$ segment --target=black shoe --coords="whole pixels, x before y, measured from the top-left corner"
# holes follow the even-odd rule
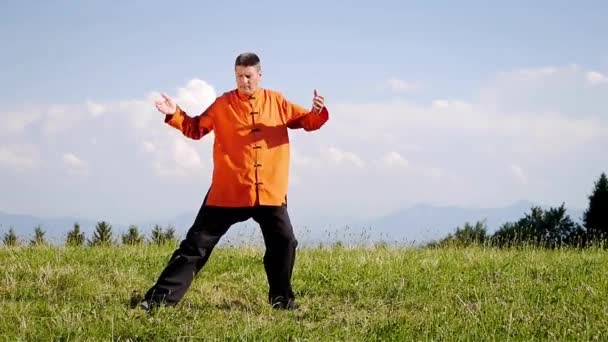
[[[144,300],[140,302],[139,307],[142,310],[147,312],[151,312],[156,309],[160,307],[162,304],[162,303],[157,301],[151,300]]]
[[[152,309],[152,305],[146,300],[144,300],[140,302],[139,307],[141,310],[146,311],[150,311]]]
[[[271,299],[270,303],[273,309],[284,310],[295,310],[299,308],[299,306],[295,301],[295,299],[287,299],[287,301],[284,297],[280,296],[275,298]]]

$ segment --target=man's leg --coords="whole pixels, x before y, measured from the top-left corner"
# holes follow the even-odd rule
[[[288,214],[286,205],[281,206],[264,206],[256,207],[253,215],[253,219],[260,224],[266,248],[264,259],[264,265],[268,280],[269,286],[269,303],[275,307],[285,309],[291,309],[295,308],[294,294],[292,290],[291,281],[292,273],[295,260],[297,241],[294,235],[292,226]]]
[[[225,208],[202,205],[193,225],[188,232],[186,238],[181,242],[179,247],[173,254],[165,268],[161,273],[155,285],[147,291],[142,304],[145,308],[160,304],[171,306],[176,305],[182,298],[190,286],[195,276],[205,264],[214,248],[221,238],[233,224],[249,219],[251,215],[250,209],[242,208]]]

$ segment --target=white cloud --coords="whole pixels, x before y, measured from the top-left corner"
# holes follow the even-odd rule
[[[589,84],[593,85],[597,85],[608,84],[608,77],[598,72],[594,71],[588,71],[586,75],[587,80]]]
[[[290,154],[291,158],[291,163],[296,167],[304,167],[317,168],[321,166],[320,160],[318,158],[314,158],[310,156],[302,154],[299,149],[295,147],[291,147]]]
[[[476,103],[494,111],[505,114],[530,113],[536,114],[551,113],[556,113],[563,117],[586,118],[596,118],[606,111],[606,103],[600,99],[606,95],[601,94],[601,90],[590,86],[594,84],[598,85],[602,83],[602,75],[595,71],[586,69],[576,65],[568,66],[544,67],[524,71],[518,70],[503,73],[502,76],[486,83],[479,91],[480,96]]]
[[[142,144],[143,149],[147,152],[152,153],[150,152],[154,152],[158,149],[157,148],[152,142],[147,141],[143,141]]]
[[[509,171],[518,182],[524,185],[528,183],[528,178],[523,170],[520,166],[514,164],[510,164],[512,165],[509,165]]]
[[[87,101],[85,105],[88,111],[91,115],[91,116],[96,117],[102,114],[108,110],[108,108],[104,105],[90,101]]]
[[[419,86],[416,84],[407,82],[403,80],[395,78],[389,78],[386,82],[391,91],[395,92],[396,93],[403,93],[413,91],[419,89]]]
[[[32,169],[39,165],[38,151],[36,147],[28,145],[19,145],[15,146],[0,146],[0,165],[2,165],[18,171]]]
[[[175,139],[174,142],[173,153],[174,151],[174,159],[177,165],[186,169],[198,169],[202,167],[202,163],[200,157],[194,147],[188,142],[183,139]]]
[[[436,100],[432,103],[431,107],[435,109],[449,108],[449,104],[448,101],[444,100]]]
[[[43,109],[42,122],[42,132],[47,138],[52,139],[64,133],[73,131],[75,127],[84,123],[89,125],[93,124],[89,120],[98,116],[106,110],[108,105],[95,104],[90,101],[81,105],[53,105],[46,109]]]
[[[441,109],[460,110],[470,110],[472,106],[464,101],[455,100],[451,101],[447,100],[436,100],[431,103],[431,108],[439,110]]]
[[[556,74],[561,70],[565,69],[564,67],[548,66],[542,66],[544,67],[532,68],[522,68],[510,71],[502,72],[498,73],[498,79],[505,79],[523,81],[528,81],[535,80],[552,76]],[[580,69],[577,65],[573,64],[572,65],[565,67],[569,70],[575,71]]]
[[[389,210],[420,201],[448,204],[493,205],[523,198],[534,200],[557,199],[576,204],[579,197],[584,201],[589,182],[585,170],[599,170],[603,161],[596,158],[608,145],[604,132],[608,127],[605,96],[598,87],[589,87],[589,71],[579,67],[566,66],[518,70],[502,74],[481,89],[479,98],[429,97],[435,101],[421,102],[396,101],[363,103],[355,101],[330,105],[331,119],[321,130],[309,133],[292,130],[292,175],[290,179],[296,199],[305,199],[321,207],[331,203],[342,203],[344,207],[358,208],[360,191],[378,200],[364,209],[370,213]],[[47,169],[36,177],[50,183],[58,181],[51,171],[64,168],[73,174],[88,175],[95,165],[96,172],[89,179],[107,192],[120,193],[126,184],[116,184],[116,178],[137,180],[142,194],[148,188],[175,199],[169,206],[157,207],[150,201],[139,212],[164,210],[181,211],[184,204],[197,203],[211,175],[213,133],[195,142],[165,123],[153,104],[158,93],[152,92],[139,98],[107,103],[89,101],[75,106],[60,105],[15,115],[2,113],[3,118],[14,118],[14,123],[2,126],[0,138],[0,170],[36,170],[42,163]],[[197,115],[217,97],[214,89],[204,81],[193,80],[173,92],[177,102],[192,115]],[[567,180],[580,179],[582,195],[556,185]],[[77,156],[95,156],[90,165]],[[144,205],[135,200],[128,210]],[[327,194],[319,198],[318,193],[327,189]],[[354,190],[350,184],[360,184]],[[119,169],[111,163],[120,163]]]
[[[146,99],[126,100],[118,102],[112,106],[112,111],[124,115],[126,123],[127,124],[134,129],[138,131],[138,133],[145,132],[159,132],[153,129],[159,127],[158,123],[163,121],[164,115],[157,111],[154,106],[154,101],[157,95],[153,94],[149,94]],[[151,128],[154,131],[150,131]]]
[[[77,117],[74,113],[70,113],[67,106],[61,106],[55,105],[50,108],[46,113],[45,118],[45,122],[43,128],[43,132],[48,135],[60,133],[70,128],[77,121]]]
[[[348,164],[352,164],[359,168],[363,168],[365,164],[361,158],[353,152],[343,151],[337,148],[332,146],[326,147],[321,148],[321,154],[324,159],[329,161],[335,164],[341,164],[345,163]]]
[[[334,116],[352,119],[342,122],[340,129],[335,129],[334,135],[343,139],[364,141],[373,144],[381,143],[379,136],[388,135],[401,136],[401,142],[416,146],[430,146],[445,142],[466,140],[484,144],[500,142],[503,148],[515,149],[528,153],[560,154],[581,146],[601,136],[605,125],[599,118],[583,118],[568,116],[555,112],[502,112],[494,108],[490,108],[483,103],[471,104],[464,101],[455,101],[437,100],[426,106],[403,102],[350,104],[337,105],[334,111]],[[503,144],[509,140],[509,145]]]
[[[194,79],[189,81],[186,86],[177,90],[177,95],[174,99],[181,107],[192,115],[198,115],[212,103],[217,97],[216,93],[213,87],[203,80],[198,79]]]
[[[404,143],[400,146],[401,151],[402,150],[412,152],[421,152],[423,149],[423,147],[419,145],[416,144]]]
[[[289,181],[290,185],[298,185],[302,184],[302,181],[299,175],[295,173],[291,173],[293,174],[289,175]]]
[[[24,133],[27,127],[38,120],[41,114],[34,112],[25,112],[11,112],[2,115],[2,125],[0,125],[0,133],[8,135],[16,135]]]
[[[585,156],[600,152],[608,145],[608,141],[603,133],[608,129],[608,117],[601,115],[607,109],[604,95],[587,86],[586,70],[576,66],[518,70],[512,73],[504,73],[482,89],[480,98],[466,99],[438,99],[425,104],[410,102],[404,100],[366,103],[359,102],[343,103],[332,106],[332,115],[340,126],[328,126],[323,133],[323,141],[354,150],[364,159],[380,155],[379,161],[381,165],[398,160],[397,156],[388,157],[393,151],[407,152],[408,174],[397,180],[390,170],[386,169],[375,176],[379,183],[396,182],[393,186],[386,185],[387,189],[395,190],[402,186],[401,192],[408,194],[394,201],[417,201],[426,196],[425,190],[433,193],[433,201],[455,204],[492,205],[525,198],[540,201],[562,195],[564,200],[581,203],[585,197],[572,198],[573,192],[555,185],[562,183],[566,174],[576,174],[581,183],[586,176],[583,169],[600,169],[601,161]],[[531,174],[546,174],[547,178],[530,180]],[[442,186],[453,191],[438,191]],[[507,160],[519,160],[512,165]],[[502,177],[506,170],[510,177]],[[340,154],[334,153],[337,161]],[[333,154],[326,150],[326,156]],[[527,184],[524,188],[516,185]]]
[[[384,156],[383,161],[384,165],[388,166],[389,167],[397,167],[406,168],[409,166],[409,162],[405,159],[398,153],[394,151],[390,152]]]
[[[121,101],[111,107],[111,110],[125,116],[139,149],[148,155],[150,165],[157,176],[167,179],[172,179],[176,181],[182,177],[200,175],[204,167],[203,158],[207,160],[211,158],[211,148],[214,137],[213,131],[198,142],[186,137],[176,129],[164,123],[164,115],[156,110],[154,103],[159,96],[160,92],[151,92],[143,99],[137,99]],[[175,95],[167,92],[182,109],[192,116],[198,115],[216,99],[216,92],[208,83],[199,79],[193,79],[187,83],[185,87],[178,88]]]
[[[436,168],[435,167],[427,170],[426,169],[426,174],[432,178],[437,179],[442,177],[443,173],[441,170],[442,169]]]
[[[156,150],[156,157],[152,164],[157,175],[161,177],[174,178],[181,178],[195,176],[201,176],[203,173],[204,165],[197,149],[193,146],[196,142],[186,140],[184,137],[173,137],[171,143],[171,148]],[[148,145],[150,148],[154,145]]]
[[[71,175],[84,176],[89,173],[89,168],[88,163],[84,161],[72,153],[64,153],[62,157],[62,161],[65,167],[66,172]]]

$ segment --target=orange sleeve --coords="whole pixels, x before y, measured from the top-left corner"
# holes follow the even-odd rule
[[[306,131],[311,131],[319,129],[329,120],[329,114],[327,108],[323,107],[320,113],[314,113],[281,97],[281,103],[282,109],[286,118],[286,123],[288,128],[295,129],[303,128]]]
[[[165,123],[179,130],[187,137],[196,140],[200,139],[213,130],[213,120],[211,115],[211,109],[215,103],[210,106],[201,114],[197,116],[191,117],[178,106],[174,114],[165,116]]]

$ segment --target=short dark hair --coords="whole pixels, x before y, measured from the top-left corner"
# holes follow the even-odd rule
[[[254,53],[250,52],[246,52],[239,55],[238,55],[235,61],[235,67],[238,66],[242,66],[246,67],[253,66],[258,66],[258,68],[260,64],[260,60],[259,57]]]

